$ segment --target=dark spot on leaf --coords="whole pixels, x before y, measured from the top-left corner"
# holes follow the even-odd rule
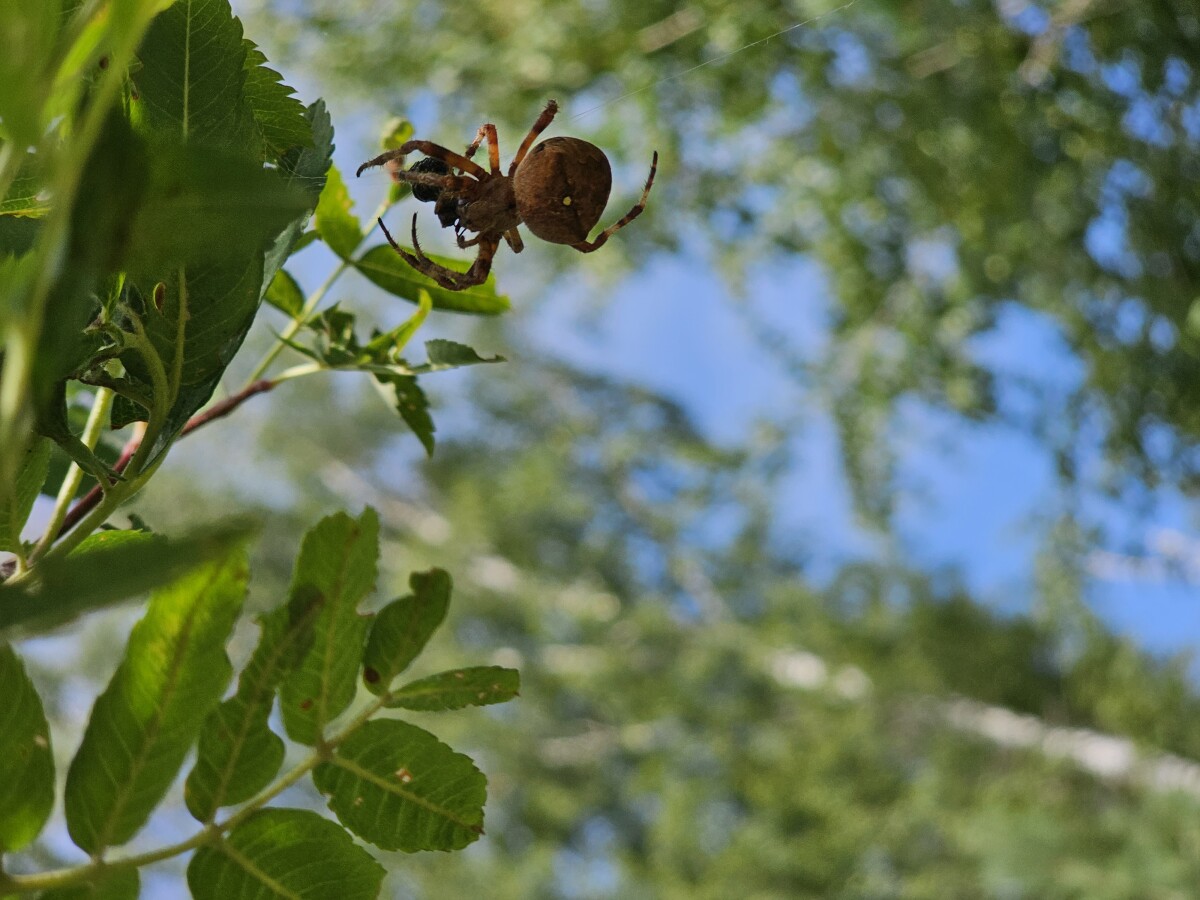
[[[163,308],[166,292],[166,287],[164,283],[160,282],[155,285],[153,292],[153,301],[156,308],[161,311]]]
[[[109,59],[107,55],[103,55],[105,56],[101,56],[98,62],[99,68],[103,70],[107,69],[109,65]]]
[[[378,683],[381,677],[378,671],[369,666],[364,668],[364,679],[366,683],[371,684]]]
[[[314,701],[310,698],[306,699],[299,704],[300,709],[306,711],[312,708]]]

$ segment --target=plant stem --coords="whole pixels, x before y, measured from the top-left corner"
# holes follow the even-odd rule
[[[275,343],[254,369],[247,380],[247,384],[261,379],[274,361],[313,313],[341,275],[354,264],[348,259],[341,259],[337,267],[306,301],[301,311],[292,318]],[[363,240],[374,229],[376,220],[386,213],[395,202],[386,197],[372,215],[362,233]]]
[[[65,476],[57,496],[54,510],[51,518],[41,539],[31,555],[30,561],[34,562],[48,551],[55,541],[68,513],[70,505],[76,494],[82,481],[84,473],[78,464],[72,463]],[[115,394],[110,390],[102,388],[97,390],[81,440],[90,451],[95,448],[112,406]]]

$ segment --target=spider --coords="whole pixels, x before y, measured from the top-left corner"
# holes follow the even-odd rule
[[[589,242],[588,235],[603,213],[611,188],[611,169],[605,154],[592,143],[573,137],[551,137],[534,146],[534,142],[549,125],[559,109],[552,99],[527,133],[505,175],[500,166],[497,130],[493,124],[483,124],[463,155],[428,141],[412,140],[361,165],[356,174],[385,163],[394,181],[411,184],[415,199],[432,203],[442,227],[453,227],[459,248],[479,247],[476,259],[465,273],[437,264],[423,253],[417,238],[415,213],[412,225],[413,253],[397,245],[380,218],[379,225],[392,247],[407,263],[448,290],[462,290],[485,282],[502,238],[516,254],[524,247],[518,227],[523,222],[536,237],[548,242],[569,245],[586,254],[602,247],[611,235],[628,224],[644,210],[655,176],[659,156],[656,151],[640,200],[626,215]],[[487,143],[490,172],[471,159],[485,139]],[[426,156],[405,171],[404,158],[414,150]],[[467,239],[466,232],[478,233]]]

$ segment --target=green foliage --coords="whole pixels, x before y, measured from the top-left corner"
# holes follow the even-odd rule
[[[519,673],[515,670],[493,666],[448,671],[412,682],[392,691],[389,707],[425,711],[441,711],[506,702],[519,694]]]
[[[448,340],[427,341],[428,362],[409,366],[401,354],[436,306],[417,281],[399,290],[419,306],[410,320],[358,342],[354,314],[321,303],[365,237],[332,161],[334,129],[322,100],[304,106],[234,17],[228,0],[121,0],[99,5],[55,1],[4,6],[0,29],[20,44],[0,62],[0,483],[0,548],[15,557],[0,567],[0,634],[15,639],[66,626],[87,612],[151,593],[144,615],[131,631],[120,663],[95,703],[67,772],[62,796],[67,832],[92,862],[60,871],[29,871],[53,856],[39,840],[55,798],[55,775],[42,699],[15,648],[0,642],[0,749],[8,762],[0,776],[0,852],[26,851],[20,863],[0,869],[0,895],[130,900],[139,894],[142,867],[195,850],[186,876],[194,897],[376,897],[384,871],[338,824],[308,811],[266,808],[274,796],[322,767],[354,772],[378,762],[373,734],[401,733],[419,785],[362,789],[370,809],[399,803],[402,815],[379,839],[380,846],[457,850],[480,834],[486,780],[470,761],[413,725],[369,721],[395,699],[386,686],[356,705],[370,619],[357,611],[376,581],[380,526],[375,511],[326,517],[304,540],[286,602],[259,616],[259,643],[224,700],[234,670],[227,652],[248,588],[247,541],[256,529],[234,520],[169,537],[150,532],[135,514],[127,531],[107,525],[114,513],[156,475],[175,441],[284,381],[336,369],[362,372],[385,390],[425,400],[416,378],[451,368],[500,361]],[[184,802],[201,826],[191,838],[137,855],[111,853],[143,830],[194,751],[195,762],[183,785]],[[206,409],[265,300],[291,319],[241,390]],[[323,287],[309,294],[284,267],[291,256],[317,239],[343,258]],[[441,621],[441,615],[420,636],[380,633],[370,646],[383,660],[411,662]],[[41,491],[58,493],[41,539],[25,543],[21,537]],[[406,405],[399,410],[431,451],[433,426],[424,401],[418,416]],[[285,733],[307,755],[284,772],[289,743],[271,727],[277,699]],[[478,301],[495,313],[508,307],[491,282]],[[277,356],[298,350],[300,365],[275,371]],[[383,140],[403,140],[412,127],[397,121]],[[449,579],[442,572],[441,611],[449,601]]]
[[[390,246],[383,244],[368,249],[355,263],[357,270],[372,283],[398,298],[415,301],[421,291],[427,291],[433,299],[434,309],[478,315],[496,315],[509,311],[510,303],[508,297],[497,293],[494,273],[483,284],[461,291],[449,291],[409,266]],[[432,254],[426,254],[434,261],[449,268],[465,269],[460,261]]]

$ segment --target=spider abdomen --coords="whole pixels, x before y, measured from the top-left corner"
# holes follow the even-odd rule
[[[554,137],[537,144],[520,164],[512,179],[517,206],[521,219],[533,234],[544,241],[562,244],[575,244],[587,240],[589,233],[599,220],[607,203],[611,188],[611,170],[607,158],[598,147],[581,139],[569,137]]]

